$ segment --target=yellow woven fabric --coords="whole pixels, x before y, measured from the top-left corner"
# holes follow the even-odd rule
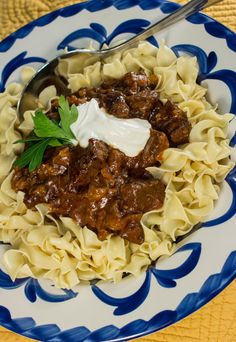
[[[55,1],[47,0],[0,0],[0,39],[3,38],[20,27],[32,20],[44,14],[61,7],[79,2],[79,0],[53,0]],[[236,0],[224,0],[223,2],[209,8],[205,12],[232,29],[232,30],[236,31]],[[177,2],[182,3],[187,2],[184,0],[174,0]]]
[[[200,310],[174,325],[152,335],[139,339],[140,342],[236,342],[236,281],[235,281],[214,299]],[[79,2],[78,0],[57,0],[53,1],[49,0],[0,0],[0,39],[32,20],[48,12],[67,5]],[[226,0],[221,3],[216,5],[205,11],[208,14],[224,24],[236,32],[236,0]],[[0,327],[0,342],[27,342],[29,340]],[[184,0],[174,0],[177,2],[184,3]]]

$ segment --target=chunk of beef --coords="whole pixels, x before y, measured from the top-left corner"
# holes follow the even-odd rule
[[[84,149],[78,146],[75,150],[71,163],[74,166],[70,168],[70,176],[71,180],[69,186],[69,190],[75,192],[77,191],[79,187],[88,185],[98,174],[101,170],[101,169],[105,167],[109,149],[107,145],[101,141],[90,139],[88,147]]]
[[[15,168],[11,181],[12,188],[17,192],[19,191],[23,191],[24,192],[30,185],[29,179],[30,181],[29,172],[27,168],[18,169],[20,168]]]
[[[128,72],[119,83],[119,85],[126,89],[127,92],[127,89],[129,93],[137,93],[140,89],[149,87],[149,81],[148,76],[144,73],[142,73]]]
[[[67,170],[70,164],[71,158],[71,152],[68,146],[64,148],[57,148],[57,152],[55,155],[54,150],[55,149],[49,149],[45,157],[45,163],[41,164],[36,170],[31,173],[31,176],[35,176],[42,180],[49,177],[60,175],[64,174]]]
[[[107,112],[119,118],[129,118],[129,107],[127,103],[126,102],[125,98],[121,92],[109,90],[106,94],[100,96],[99,100],[100,106],[106,108]]]
[[[177,145],[187,143],[189,138],[189,134],[191,130],[191,125],[188,120],[186,113],[169,101],[163,105],[159,100],[156,106],[150,115],[149,120],[152,125],[152,127],[156,129],[166,133],[172,144]]]
[[[134,215],[130,215],[125,218],[126,223],[125,228],[120,232],[120,236],[129,241],[138,244],[140,244],[144,242],[144,232],[140,222],[142,215],[138,214]]]
[[[167,137],[165,133],[161,132],[151,129],[151,132],[150,137],[145,146],[143,150],[138,156],[131,158],[127,158],[127,167],[131,169],[132,168],[146,168],[150,166],[156,165],[160,164],[159,163],[162,159],[162,152],[169,147],[169,143]]]
[[[155,179],[145,180],[133,180],[121,186],[120,191],[123,202],[123,207],[125,212],[130,213],[141,213],[160,208],[163,205],[165,193],[165,188],[164,184],[160,181]]]
[[[153,111],[158,99],[158,94],[156,91],[144,90],[140,92],[126,97],[126,101],[129,107],[130,111],[130,116],[148,120],[151,111]]]

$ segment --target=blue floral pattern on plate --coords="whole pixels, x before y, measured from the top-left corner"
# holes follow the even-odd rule
[[[67,48],[70,51],[75,49],[76,47],[70,45],[72,42],[81,38],[89,38],[93,41],[99,42],[98,48],[101,49],[105,43],[108,47],[112,43],[113,39],[119,37],[120,34],[127,33],[138,34],[150,25],[151,23],[150,21],[142,19],[131,19],[133,20],[128,20],[122,23],[115,28],[111,34],[107,35],[107,30],[103,25],[96,23],[91,23],[89,28],[83,28],[75,31],[71,33],[66,37],[63,40],[57,47],[58,50]],[[156,39],[153,36],[147,39],[149,42],[156,46],[158,46]]]
[[[181,247],[177,252],[177,253],[186,251],[191,250],[191,253],[182,265],[174,269],[168,270],[160,270],[153,266],[149,268],[146,272],[146,276],[144,281],[141,287],[133,294],[128,297],[122,298],[114,298],[104,293],[98,286],[94,285],[92,289],[94,293],[100,300],[109,305],[118,307],[114,311],[113,315],[123,315],[133,311],[143,303],[147,297],[150,289],[151,274],[152,276],[153,274],[158,284],[164,287],[168,288],[175,287],[176,283],[175,279],[179,279],[184,277],[192,271],[196,266],[200,257],[201,251],[201,243],[190,243]]]
[[[29,301],[33,303],[37,301],[37,297],[40,298],[45,301],[54,303],[66,301],[76,297],[79,294],[71,290],[62,289],[63,294],[60,294],[50,293],[44,289],[36,279],[28,278],[17,279],[13,282],[8,275],[1,270],[0,271],[0,288],[7,290],[13,290],[22,286],[25,285],[24,290],[25,296]]]
[[[176,322],[196,310],[209,301],[228,285],[236,276],[236,251],[233,251],[228,257],[220,273],[211,275],[204,283],[198,292],[194,293],[189,293],[174,310],[165,310],[160,312],[149,320],[138,319],[131,322],[120,328],[113,325],[108,325],[94,331],[82,326],[77,327],[63,331],[55,324],[37,325],[33,319],[29,317],[19,318],[21,319],[12,318],[10,312],[6,307],[0,305],[0,324],[5,327],[23,335],[27,337],[47,342],[61,342],[72,341],[76,342],[89,341],[108,341],[115,340],[120,341],[128,338],[132,338],[156,331],[164,328]],[[218,284],[217,288],[214,284]]]
[[[33,62],[44,63],[46,62],[46,59],[39,57],[26,57],[27,53],[27,51],[25,51],[21,53],[14,58],[9,61],[4,67],[1,74],[0,88],[0,92],[3,92],[5,88],[5,86],[9,78],[14,71],[20,67]]]
[[[236,251],[231,251],[228,256],[220,272],[212,274],[202,282],[202,286],[198,292],[191,292],[184,296],[174,310],[165,310],[151,316],[150,320],[135,319],[120,327],[113,325],[105,325],[93,331],[84,325],[62,331],[57,324],[49,324],[37,325],[34,319],[29,317],[13,318],[8,308],[0,305],[0,324],[25,336],[44,341],[57,342],[64,341],[98,341],[121,340],[149,333],[167,326],[175,322],[196,310],[203,305],[218,293],[236,277]],[[120,34],[135,34],[150,25],[151,20],[146,13],[153,9],[159,9],[162,14],[168,14],[177,9],[180,5],[163,0],[93,0],[58,10],[34,21],[12,34],[0,43],[0,55],[10,50],[19,40],[23,40],[30,36],[36,27],[44,27],[49,25],[59,18],[70,18],[85,10],[91,13],[99,13],[107,9],[114,8],[122,13],[131,8],[140,8],[143,12],[142,18],[132,18],[121,22],[111,30],[103,23],[93,21],[75,30],[71,30],[57,45],[57,49],[75,49],[75,41],[86,38],[93,40],[101,47],[105,44],[110,45]],[[156,281],[156,286],[167,289],[181,286],[176,281],[191,275],[201,260],[202,242],[194,241],[183,245],[176,253],[191,252],[180,266],[167,269],[158,269],[156,265],[152,265],[147,271],[142,284],[138,290],[126,297],[118,297],[109,295],[101,289],[99,283],[91,286],[90,291],[97,300],[109,307],[115,307],[114,316],[123,316],[142,308],[150,292],[152,275]],[[215,50],[208,52],[201,46],[184,41],[170,46],[176,54],[186,53],[197,56],[200,69],[199,82],[207,80],[223,81],[230,93],[231,102],[230,107],[231,112],[236,114],[236,70],[218,68],[219,55]],[[56,294],[52,291],[45,290],[43,284],[37,280],[29,278],[18,279],[14,282],[0,269],[0,288],[4,291],[13,291],[22,287],[25,298],[31,303],[38,303],[37,298],[46,303],[53,303],[72,302],[77,295],[75,291],[61,290],[62,294]],[[224,26],[203,14],[196,14],[186,20],[193,25],[202,25],[207,35],[211,36],[226,42],[228,49],[236,53],[236,35]],[[0,91],[3,91],[12,73],[23,65],[36,62],[43,63],[47,60],[44,56],[38,56],[28,51],[18,51],[14,58],[8,59],[1,72]],[[229,204],[227,210],[218,217],[203,223],[203,228],[220,226],[235,217],[236,209],[236,168],[227,176],[227,182],[232,192],[232,200]],[[151,37],[149,41],[158,47],[157,37]],[[235,146],[235,134],[231,140],[231,146]],[[75,299],[79,300],[80,296]]]

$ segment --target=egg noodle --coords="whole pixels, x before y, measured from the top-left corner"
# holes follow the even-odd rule
[[[193,226],[202,221],[213,209],[214,201],[218,199],[221,183],[234,165],[229,159],[231,150],[227,136],[229,122],[234,116],[230,114],[218,115],[214,108],[205,98],[206,89],[196,83],[198,72],[198,65],[195,57],[183,56],[177,58],[173,51],[164,45],[157,48],[144,41],[139,46],[108,58],[104,64],[97,62],[82,69],[80,59],[72,58],[69,62],[64,60],[59,67],[59,72],[68,79],[71,90],[75,91],[82,87],[98,86],[106,77],[120,78],[128,72],[143,69],[148,75],[152,73],[158,76],[157,89],[163,102],[170,100],[187,113],[188,118],[192,125],[188,144],[165,150],[160,168],[152,167],[147,169],[166,184],[166,192],[164,204],[162,208],[144,214],[141,222],[144,230],[145,240],[141,245],[134,244],[118,236],[110,235],[105,241],[100,241],[95,233],[85,227],[81,227],[69,217],[54,218],[48,213],[45,205],[37,205],[35,210],[27,209],[23,201],[25,193],[21,192],[16,193],[11,187],[12,165],[18,154],[23,151],[24,144],[13,144],[13,142],[29,133],[33,128],[32,111],[27,111],[24,115],[24,122],[18,122],[16,108],[23,86],[15,83],[8,85],[4,93],[0,94],[0,240],[8,245],[3,256],[4,269],[12,279],[27,277],[50,279],[57,287],[71,289],[81,281],[96,279],[120,281],[125,272],[137,276],[159,257],[173,253],[176,238],[189,232]],[[49,99],[55,96],[55,88],[49,87],[42,92],[40,99],[42,104],[47,105]],[[26,67],[22,72],[22,83],[26,83],[32,75],[32,68]]]

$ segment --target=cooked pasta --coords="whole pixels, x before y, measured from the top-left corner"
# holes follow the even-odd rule
[[[158,91],[163,102],[170,100],[178,105],[187,115],[192,127],[188,144],[175,148],[169,148],[164,151],[162,165],[158,168],[152,166],[148,169],[154,177],[159,178],[166,184],[166,194],[164,204],[162,208],[144,214],[141,221],[144,230],[145,240],[141,245],[134,244],[118,236],[110,235],[105,241],[100,241],[95,233],[85,227],[81,227],[69,217],[53,218],[47,211],[47,207],[40,204],[33,210],[27,209],[23,201],[25,195],[21,192],[15,193],[11,186],[12,166],[17,154],[23,150],[23,144],[12,144],[23,135],[27,135],[33,128],[32,111],[24,113],[24,120],[20,123],[17,117],[16,106],[22,90],[21,84],[10,84],[0,96],[0,241],[10,244],[3,257],[5,269],[12,279],[30,276],[30,277],[50,279],[57,287],[69,289],[84,281],[95,279],[118,282],[127,273],[137,276],[159,257],[173,253],[176,239],[190,231],[197,223],[202,222],[211,211],[219,195],[221,183],[234,165],[229,159],[230,153],[229,141],[227,137],[229,121],[234,117],[230,114],[219,115],[205,97],[206,89],[197,84],[198,65],[195,57],[184,56],[177,58],[173,51],[164,45],[157,48],[144,41],[138,47],[110,57],[102,64],[98,62],[92,65],[86,66],[89,61],[79,61],[73,58],[69,61],[63,59],[58,71],[68,79],[70,90],[75,91],[82,87],[98,86],[106,77],[120,78],[127,72],[143,69],[148,75],[152,73],[158,76]],[[48,107],[50,99],[56,95],[54,87],[44,89],[39,98],[42,107]],[[27,68],[22,70],[22,83],[27,82],[34,70]]]

